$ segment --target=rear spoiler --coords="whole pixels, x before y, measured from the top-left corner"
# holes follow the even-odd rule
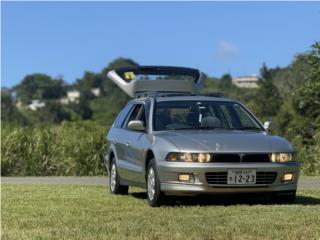
[[[175,92],[194,93],[198,91],[203,85],[203,79],[205,78],[205,74],[196,69],[190,68],[180,67],[158,66],[139,66],[135,67],[125,67],[116,69],[108,72],[107,76],[116,84],[127,94],[132,97],[135,97],[137,94],[145,92]]]

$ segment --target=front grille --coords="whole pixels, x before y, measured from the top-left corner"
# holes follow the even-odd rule
[[[227,172],[207,172],[209,173],[205,173],[206,179],[209,184],[227,184]]]
[[[241,159],[239,154],[213,154],[212,161],[212,162],[225,163],[234,163],[234,162],[236,163],[241,162]]]
[[[227,172],[207,172],[206,174],[205,172],[206,181],[210,184],[227,184]],[[276,172],[257,172],[256,175],[256,184],[271,184],[276,180],[277,174]]]
[[[262,154],[254,154],[250,153],[244,154],[222,153],[215,153],[212,156],[212,158],[211,162],[222,163],[241,163],[239,162],[248,163],[253,163],[270,162],[270,159],[268,154],[260,153]]]
[[[257,172],[256,179],[256,184],[271,184],[276,180],[277,174],[276,172]]]
[[[268,154],[245,154],[242,158],[242,162],[250,163],[261,162],[270,162],[270,159]]]

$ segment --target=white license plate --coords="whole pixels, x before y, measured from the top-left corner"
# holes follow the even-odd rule
[[[256,169],[229,169],[228,172],[227,184],[255,184],[256,182]]]

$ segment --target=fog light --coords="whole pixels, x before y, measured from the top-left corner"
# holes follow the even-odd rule
[[[193,181],[193,179],[192,174],[179,174],[178,176],[178,180],[184,182],[188,182]]]
[[[284,173],[282,178],[282,182],[288,182],[293,180],[293,174],[291,173]]]

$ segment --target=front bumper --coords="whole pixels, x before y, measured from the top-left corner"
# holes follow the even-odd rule
[[[247,193],[270,192],[277,192],[294,191],[297,189],[297,185],[299,174],[300,165],[298,162],[282,163],[196,163],[170,162],[162,161],[157,163],[157,168],[161,184],[161,191],[177,195],[191,194],[192,195],[208,193]],[[230,185],[225,183],[221,184],[209,184],[206,178],[206,173],[224,173],[228,172],[228,169],[256,169],[256,172],[271,172],[276,173],[276,177],[272,183],[264,184],[238,185]],[[194,178],[193,182],[180,182],[178,179],[178,174],[182,174],[185,173],[189,173],[193,174]],[[289,182],[282,182],[282,177],[284,173],[289,173],[293,173],[293,180]]]

